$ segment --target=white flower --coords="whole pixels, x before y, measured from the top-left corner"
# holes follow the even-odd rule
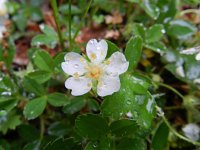
[[[188,124],[183,128],[182,129],[185,135],[185,136],[194,141],[197,141],[199,138],[200,129],[198,125],[191,123],[189,124]]]
[[[190,55],[195,54],[196,54],[195,58],[196,60],[200,60],[200,46],[192,48],[185,50],[184,50],[179,53],[184,54]]]
[[[72,90],[71,94],[75,96],[83,95],[84,94],[90,91],[92,87],[96,87],[92,85],[97,85],[96,89],[99,96],[105,96],[113,94],[115,92],[119,91],[120,87],[120,82],[119,75],[127,71],[129,63],[130,62],[127,62],[125,57],[122,52],[117,52],[113,53],[109,59],[105,60],[107,54],[108,46],[105,40],[98,41],[94,39],[91,39],[87,44],[86,49],[86,53],[90,61],[89,61],[82,56],[77,53],[73,52],[70,52],[65,55],[65,62],[62,63],[61,66],[64,72],[72,76],[72,77],[68,78],[65,83],[65,87]]]
[[[7,0],[0,0],[0,16],[5,16],[7,13],[7,9],[6,4]]]

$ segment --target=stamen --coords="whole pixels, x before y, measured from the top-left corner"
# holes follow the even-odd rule
[[[84,62],[84,59],[82,58],[80,58],[80,62]]]
[[[73,74],[74,78],[77,78],[75,79],[79,78],[79,74],[77,72]]]
[[[111,63],[108,59],[106,62],[105,60],[105,64],[108,65]]]
[[[97,58],[96,55],[97,54],[91,53],[91,57],[92,59],[96,59]]]

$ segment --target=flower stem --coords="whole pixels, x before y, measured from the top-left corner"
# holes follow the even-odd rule
[[[83,21],[86,17],[92,2],[92,0],[90,0],[85,12],[81,20],[82,23]],[[81,26],[81,24],[80,24],[75,33],[73,37],[73,41],[74,41],[80,30]]]
[[[186,14],[189,13],[194,13],[198,15],[200,15],[200,10],[196,9],[187,9],[180,12],[180,14],[181,16]]]
[[[51,5],[53,9],[53,14],[56,25],[56,26],[58,33],[59,41],[62,49],[64,49],[64,42],[62,34],[60,27],[59,18],[58,9],[56,0],[51,0]]]
[[[40,116],[40,140],[42,140],[44,135],[45,130],[45,126],[43,116]]]
[[[181,98],[184,100],[184,96],[178,91],[174,88],[166,84],[158,82],[155,82],[157,85],[162,86],[172,91],[176,94]]]
[[[164,115],[165,114],[161,112],[160,114],[162,115],[160,115],[165,123],[174,135],[175,135],[181,139],[188,142],[193,144],[197,146],[200,146],[200,143],[195,141],[193,141],[186,137],[178,133],[170,124],[167,119]],[[157,111],[160,111],[160,109],[157,105],[156,107]]]
[[[72,47],[71,48],[72,44],[71,41],[72,43],[71,36],[71,0],[69,0],[69,4],[68,9],[69,7],[69,13],[68,11],[69,15],[68,21],[69,25],[68,29],[69,35],[69,47],[70,51]]]

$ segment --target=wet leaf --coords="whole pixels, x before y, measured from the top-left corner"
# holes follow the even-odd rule
[[[80,97],[76,97],[72,99],[71,99],[68,104],[63,107],[63,112],[69,114],[73,114],[79,111],[85,106],[86,102],[86,100],[84,98]]]
[[[69,104],[69,100],[67,96],[66,95],[61,93],[56,92],[48,95],[47,96],[47,101],[52,105],[56,107],[68,105],[66,104]]]
[[[51,78],[51,73],[46,71],[36,71],[29,73],[27,76],[32,79],[36,81],[41,84],[47,81]]]
[[[134,118],[139,125],[143,128],[148,130],[151,126],[152,121],[155,115],[155,111],[154,106],[155,105],[154,100],[150,94],[149,93],[147,89],[145,94],[137,94],[137,92],[134,92],[136,87],[134,85],[135,80],[134,76],[133,76],[129,74],[126,74],[122,76],[121,81],[121,86],[120,91],[110,96],[105,97],[105,99],[102,104],[101,106],[101,110],[104,116],[108,116],[115,120],[126,117],[127,113],[131,114],[131,118]],[[142,82],[144,83],[140,85],[144,87],[142,88],[145,89],[145,81]],[[135,81],[140,82],[143,80],[137,81],[137,80]]]
[[[46,101],[45,97],[40,97],[29,101],[26,105],[23,112],[24,115],[27,119],[31,120],[36,118],[42,114],[46,106],[47,101]]]
[[[139,131],[139,127],[138,125],[134,120],[122,119],[123,120],[119,120],[112,122],[112,124],[110,126],[111,133],[116,136],[120,137],[123,136],[121,137],[126,136],[134,136],[137,132],[141,132]]]
[[[126,46],[125,53],[125,55],[128,62],[129,60],[129,66],[128,70],[131,71],[136,67],[138,62],[139,62],[141,56],[142,50],[142,41],[141,37],[137,36],[134,36],[136,37],[130,39],[127,44]]]
[[[162,24],[155,24],[149,28],[146,32],[146,41],[147,43],[151,43],[159,41],[162,37],[165,32],[166,32]]]
[[[116,150],[123,150],[121,149],[126,150],[147,150],[147,146],[144,140],[139,138],[133,138],[135,139],[128,138],[124,138],[124,140],[123,138],[117,146],[116,145]]]
[[[106,135],[109,129],[109,128],[105,119],[98,115],[92,114],[88,114],[80,116],[76,119],[76,121],[75,126],[79,134],[84,137],[87,138],[95,140],[100,139],[101,137]]]
[[[40,69],[46,71],[52,72],[54,68],[54,62],[50,55],[45,51],[44,51],[40,50],[42,51],[38,51],[34,54],[34,58],[33,59],[36,66]]]
[[[156,150],[160,150],[165,148],[167,143],[169,133],[169,129],[165,123],[163,123],[165,122],[161,123],[156,131],[156,132],[153,138],[152,145],[153,149]]]
[[[156,20],[158,17],[160,13],[160,11],[158,7],[156,6],[154,1],[148,0],[143,0],[143,2],[139,4],[141,5],[141,6],[144,10],[152,19]]]
[[[9,129],[15,130],[13,129],[17,128],[15,127],[21,124],[20,116],[18,115],[13,111],[12,111],[7,114],[5,116],[0,117],[1,122],[0,127],[0,131],[4,134],[6,134]],[[3,119],[2,117],[3,117],[5,118]]]
[[[40,96],[43,95],[44,95],[45,91],[44,92],[44,87],[40,84],[34,80],[30,78],[26,77],[25,77],[23,81],[23,85],[26,91],[35,93],[35,94]]]
[[[106,58],[107,57],[108,58],[115,52],[119,51],[119,48],[117,47],[118,46],[113,43],[107,40],[106,41],[108,45],[108,50]]]
[[[179,39],[186,39],[192,35],[197,31],[196,27],[192,24],[186,21],[182,20],[175,20],[171,21],[168,28],[167,29],[167,33],[170,35]]]

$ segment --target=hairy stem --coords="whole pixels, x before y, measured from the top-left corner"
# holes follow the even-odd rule
[[[85,12],[81,20],[82,23],[83,21],[86,17],[92,2],[92,0],[90,0],[87,7]],[[80,30],[81,26],[81,24],[80,24],[75,33],[73,37],[73,41],[74,41]]]
[[[176,94],[182,99],[184,100],[184,96],[174,88],[166,84],[158,82],[154,82],[158,85],[164,87],[172,91]]]
[[[56,25],[57,30],[60,44],[62,49],[64,49],[64,42],[62,34],[60,27],[59,18],[58,9],[56,0],[51,0],[51,5],[53,9],[53,14]]]
[[[68,24],[69,28],[68,26],[69,38],[69,48],[71,51],[72,46],[71,48],[72,44],[71,41],[72,43],[71,36],[71,0],[69,0],[69,16],[68,20],[69,26]]]
[[[188,138],[178,133],[170,124],[167,119],[164,115],[164,114],[158,106],[156,106],[156,108],[163,120],[168,127],[172,133],[181,139],[193,144],[197,146],[200,146],[200,143],[195,141],[191,140]]]

